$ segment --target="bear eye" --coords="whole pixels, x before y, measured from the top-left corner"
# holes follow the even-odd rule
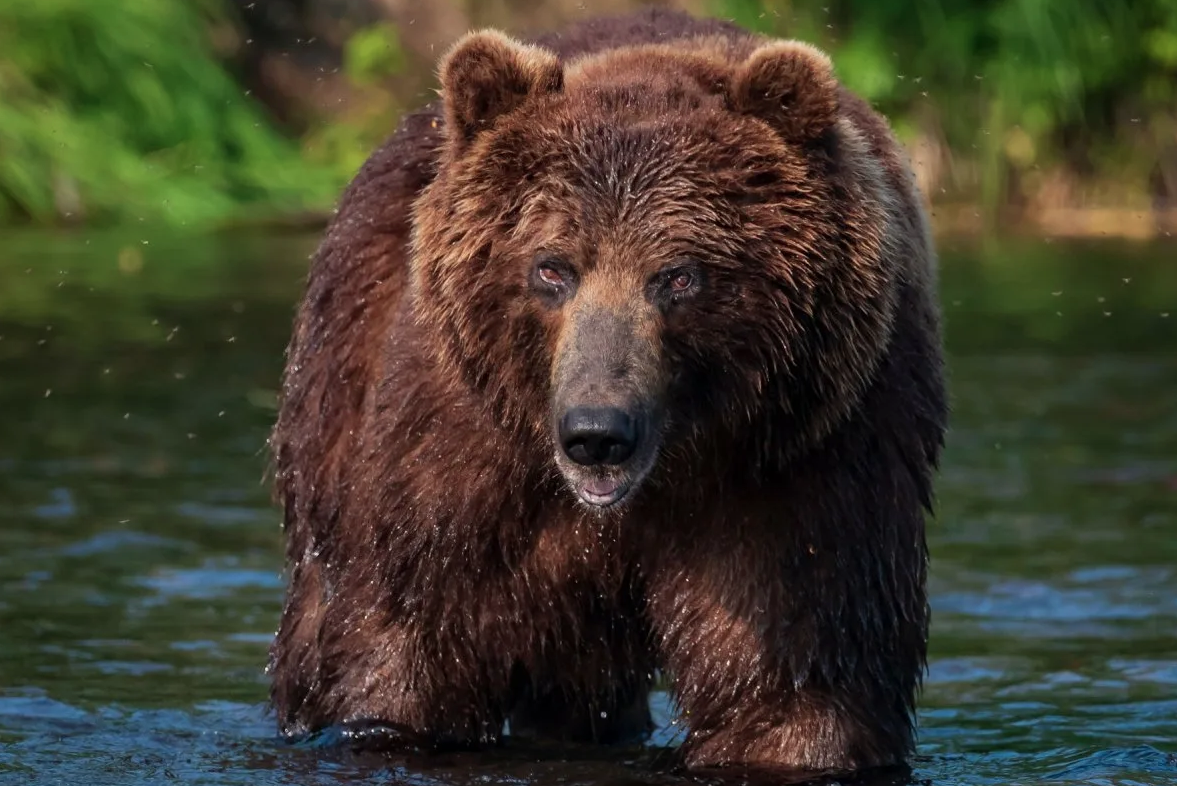
[[[647,299],[665,309],[682,303],[698,294],[705,284],[705,274],[698,262],[688,259],[662,270],[651,278],[647,285]]]
[[[661,278],[664,296],[669,296],[671,302],[678,302],[697,293],[703,284],[703,277],[698,265],[693,262],[677,266],[666,271]]]
[[[680,271],[671,278],[669,285],[672,292],[677,293],[683,293],[690,289],[695,280],[694,275],[688,271]]]
[[[574,295],[577,283],[577,274],[574,268],[561,259],[543,254],[535,263],[531,271],[530,284],[533,291],[550,307],[557,307]]]
[[[540,263],[537,267],[537,277],[544,283],[554,287],[559,287],[563,286],[565,282],[562,274],[552,266],[546,263]]]

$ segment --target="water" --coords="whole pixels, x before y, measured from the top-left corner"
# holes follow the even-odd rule
[[[0,245],[0,783],[332,784],[357,782],[566,784],[671,783],[656,749],[567,753],[538,751],[396,760],[281,744],[265,708],[264,659],[281,598],[279,519],[263,483],[265,433],[273,416],[274,388],[311,237],[193,239],[95,234],[57,236],[16,234]],[[1177,784],[1177,355],[1177,271],[1171,247],[1043,243],[985,248],[945,241],[943,275],[955,413],[940,489],[940,517],[932,526],[933,658],[921,711],[921,746],[914,777],[945,786],[992,784]],[[654,742],[672,742],[677,729],[667,724]]]

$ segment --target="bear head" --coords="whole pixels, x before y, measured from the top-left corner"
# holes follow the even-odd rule
[[[482,30],[459,40],[440,63],[445,129],[435,177],[415,203],[411,257],[413,310],[441,370],[471,390],[520,442],[502,446],[518,461],[537,461],[557,470],[580,501],[596,510],[617,507],[661,472],[671,483],[711,471],[704,463],[735,459],[750,472],[781,466],[815,444],[853,410],[888,344],[895,302],[894,204],[878,157],[843,109],[844,94],[824,53],[793,41],[705,39],[619,49],[562,62],[553,52]]]

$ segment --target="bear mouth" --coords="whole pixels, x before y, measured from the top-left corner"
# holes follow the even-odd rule
[[[640,427],[632,455],[617,463],[609,461],[587,464],[576,461],[560,444],[558,431],[554,436],[556,443],[554,454],[555,466],[575,500],[583,507],[595,513],[614,512],[620,510],[635,497],[657,462],[661,446],[660,430],[657,423],[643,422]]]
[[[631,488],[631,483],[622,478],[587,478],[575,484],[575,491],[578,497],[582,502],[595,508],[605,509],[620,503],[628,494]]]

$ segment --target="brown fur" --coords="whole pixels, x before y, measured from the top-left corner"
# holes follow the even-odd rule
[[[933,252],[909,168],[883,119],[835,82],[828,58],[803,44],[760,40],[730,25],[662,11],[584,23],[524,47],[497,33],[474,34],[457,43],[440,65],[444,99],[411,115],[356,176],[315,259],[289,351],[280,416],[272,439],[279,497],[284,506],[290,585],[271,660],[272,696],[284,733],[296,734],[347,721],[391,722],[434,741],[476,743],[498,739],[508,716],[514,732],[608,741],[646,732],[646,699],[655,667],[670,671],[689,732],[682,751],[688,765],[760,764],[804,770],[849,769],[896,763],[913,749],[912,712],[926,655],[925,518],[946,420]],[[623,504],[593,511],[569,491],[591,471],[560,460],[553,422],[567,401],[629,406],[651,430],[642,468],[607,470],[636,488]],[[578,282],[574,295],[545,301],[533,291],[533,264],[546,254],[567,261]],[[686,257],[704,284],[687,302],[657,300],[650,282]]]

